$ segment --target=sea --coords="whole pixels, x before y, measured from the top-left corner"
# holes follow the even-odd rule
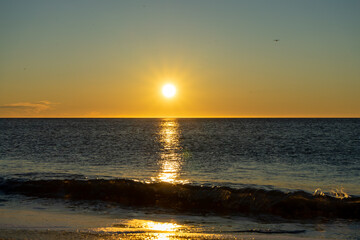
[[[119,118],[100,119],[96,118],[72,119],[0,119],[0,238],[17,236],[36,239],[50,232],[54,238],[66,238],[67,234],[78,234],[104,239],[126,239],[132,237],[136,239],[196,239],[299,239],[360,239],[360,119],[312,118],[296,119],[276,118],[211,118],[149,119]]]

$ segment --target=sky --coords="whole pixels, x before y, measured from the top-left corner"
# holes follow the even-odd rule
[[[114,1],[84,0],[0,0],[0,117],[360,117],[360,1],[356,0],[261,0],[207,0],[155,1],[145,0]],[[178,90],[174,98],[168,99],[161,94],[161,87],[168,82],[174,84]]]

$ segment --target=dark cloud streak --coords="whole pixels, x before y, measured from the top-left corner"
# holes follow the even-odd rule
[[[54,103],[52,103],[49,101],[40,101],[38,102],[33,103],[29,102],[24,102],[8,104],[0,105],[0,109],[15,110],[25,110],[30,111],[36,113],[49,109]]]

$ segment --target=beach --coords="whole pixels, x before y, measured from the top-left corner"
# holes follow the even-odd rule
[[[360,0],[256,0],[170,0],[78,0],[74,1],[44,0],[0,0],[0,240],[77,239],[129,239],[160,240],[211,239],[276,240],[339,239],[360,240]]]
[[[69,212],[39,209],[0,209],[0,239],[110,239],[175,239],[245,239],[289,239],[293,240],[304,239],[314,239],[303,234],[287,232],[268,232],[264,229],[262,233],[256,232],[245,231],[241,233],[211,230],[197,229],[191,224],[183,225],[176,224],[173,219],[171,222],[164,222],[164,218],[159,222],[150,220],[136,219],[127,220],[99,215]],[[323,238],[320,234],[317,238]]]

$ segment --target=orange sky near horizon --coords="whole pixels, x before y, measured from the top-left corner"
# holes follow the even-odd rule
[[[351,0],[341,1],[330,0],[310,1],[257,1],[177,1],[79,1],[75,3],[64,1],[20,1],[0,1],[0,117],[206,117],[360,117],[360,39],[359,16],[360,2]],[[161,90],[165,83],[173,83],[178,90],[174,98],[163,97]]]

